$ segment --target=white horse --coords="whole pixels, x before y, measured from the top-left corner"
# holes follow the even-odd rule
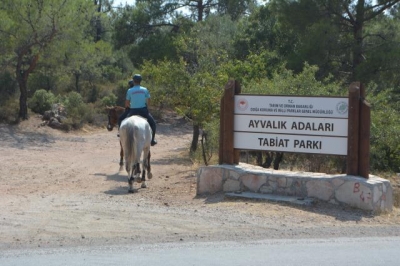
[[[129,192],[133,194],[133,182],[136,181],[143,184],[140,187],[145,188],[147,187],[145,178],[146,170],[148,171],[147,175],[148,179],[152,178],[150,163],[150,150],[152,135],[152,131],[146,119],[139,116],[132,116],[123,120],[120,127],[120,140],[123,148],[125,159],[125,167],[128,174]],[[141,178],[140,162],[142,153],[143,154],[142,163],[142,169],[143,167]]]

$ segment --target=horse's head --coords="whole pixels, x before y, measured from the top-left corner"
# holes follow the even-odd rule
[[[114,126],[115,128],[118,124],[118,120],[120,116],[124,113],[125,110],[126,109],[120,106],[114,106],[108,107],[107,105],[106,109],[105,109],[108,115],[108,122],[107,129],[108,131],[112,131]]]
[[[111,107],[106,107],[106,109],[108,116],[108,120],[107,129],[108,131],[112,131],[114,127],[118,125],[118,115],[117,110],[115,106]]]

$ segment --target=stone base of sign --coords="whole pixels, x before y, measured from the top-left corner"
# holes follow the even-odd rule
[[[330,175],[322,173],[285,171],[268,169],[248,164],[241,163],[238,165],[219,165],[200,167],[197,173],[197,195],[212,194],[219,192],[248,192],[318,199],[324,201],[335,204],[343,204],[365,210],[370,210],[376,212],[385,212],[392,211],[393,205],[393,190],[390,181],[376,176],[370,175],[368,179],[356,176],[340,175]]]

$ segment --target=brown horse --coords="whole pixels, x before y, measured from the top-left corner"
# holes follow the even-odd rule
[[[126,109],[120,106],[113,106],[111,107],[106,107],[106,110],[108,114],[108,122],[107,129],[108,131],[112,131],[114,127],[118,127],[118,119],[124,112],[125,110]],[[122,166],[123,166],[123,158],[124,154],[123,149],[121,142],[120,143],[120,148],[121,146],[120,153],[120,161],[119,165]]]

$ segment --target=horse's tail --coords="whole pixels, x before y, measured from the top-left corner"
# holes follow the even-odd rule
[[[141,131],[137,125],[135,125],[134,127],[133,134],[134,144],[132,147],[133,153],[134,153],[138,163],[139,162],[140,162],[142,152],[144,143],[143,144],[143,140],[140,139],[143,138],[142,135]]]
[[[128,137],[127,137],[125,145],[126,149],[130,152],[127,156],[129,156],[131,160],[135,160],[134,164],[135,163],[140,160],[140,155],[143,149],[143,144],[142,146],[143,141],[141,139],[141,131],[138,125],[134,123],[133,119],[128,121],[128,126],[124,128]]]
[[[137,136],[136,138],[137,132],[137,126],[132,123],[128,128],[128,143],[127,143],[129,147],[129,156],[131,160],[132,163],[136,163],[136,160],[138,160],[137,153]]]
[[[129,171],[130,172],[133,166],[134,145],[133,132],[133,126],[128,124],[129,123],[125,123],[121,125],[120,130],[120,139],[123,149],[125,157],[126,170],[130,175]]]

